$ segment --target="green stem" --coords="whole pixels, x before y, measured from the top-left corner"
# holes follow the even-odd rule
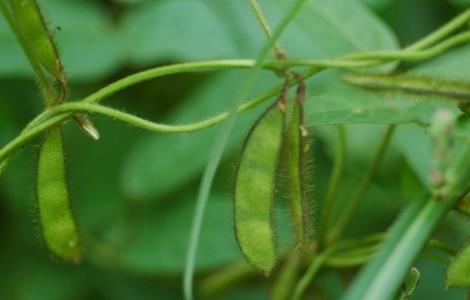
[[[266,35],[268,37],[272,36],[272,30],[267,19],[264,14],[262,9],[258,1],[256,0],[249,0],[250,6],[255,14],[257,20],[260,26]],[[286,58],[286,53],[282,46],[281,47],[280,43],[276,43],[274,47],[277,59]]]
[[[255,14],[257,20],[260,26],[264,32],[268,37],[272,36],[272,30],[270,25],[261,8],[257,0],[249,0],[250,6]]]
[[[265,43],[258,55],[255,64],[238,94],[234,99],[226,121],[220,129],[210,153],[209,160],[203,175],[197,199],[187,253],[186,265],[183,280],[183,288],[185,299],[189,300],[193,299],[193,282],[194,270],[199,239],[206,206],[212,186],[213,180],[222,156],[230,134],[235,123],[236,116],[236,112],[241,102],[245,100],[255,81],[270,50],[274,45],[288,25],[306,2],[306,0],[297,0],[291,6],[271,36]]]
[[[162,76],[187,72],[197,72],[221,70],[239,68],[248,68],[253,67],[255,62],[251,60],[221,60],[217,61],[209,61],[195,62],[165,66],[152,69],[137,73],[117,81],[84,98],[81,102],[92,103],[97,103],[126,88],[136,84]],[[385,63],[378,61],[344,61],[338,60],[293,60],[273,61],[264,63],[262,67],[269,68],[276,68],[280,71],[287,66],[302,65],[302,61],[307,66],[315,66],[305,72],[303,76],[307,78],[321,71],[325,68],[341,67],[356,68],[378,65]],[[3,161],[8,155],[28,141],[33,137],[41,133],[42,131],[35,130],[33,134],[23,135],[29,130],[45,121],[46,114],[42,114],[33,120],[19,136],[1,149],[0,154],[0,161]],[[406,54],[407,49],[418,48],[414,45],[425,45],[421,41],[403,50],[386,54],[387,56],[405,60],[409,59]],[[57,124],[64,121],[72,116],[71,112],[54,117],[53,124]],[[447,42],[443,42],[445,47],[454,46],[465,39],[460,38],[456,39],[451,38]],[[365,53],[361,54],[369,58],[380,57],[387,53],[371,52],[369,56]],[[430,54],[439,54],[442,46],[437,45],[439,51],[433,50]],[[280,91],[281,85],[272,90],[273,95]],[[434,32],[431,36],[437,36]],[[6,163],[2,163],[2,168],[5,164]]]
[[[320,62],[333,65],[338,68],[346,68],[344,69],[359,67],[367,67],[377,65],[377,60],[381,61],[381,63],[397,60],[408,61],[417,61],[426,60],[443,53],[452,48],[470,41],[470,31],[466,31],[455,35],[432,47],[422,50],[415,50],[411,51],[410,49],[415,48],[414,45],[411,46],[402,50],[388,50],[376,51],[352,54],[341,57],[339,59],[327,60],[322,60],[318,61],[314,60],[290,60],[289,64],[292,66],[301,65],[315,65]]]
[[[466,25],[466,24],[470,19],[470,9],[468,9],[450,21],[427,37],[407,48],[411,51],[426,48],[432,45],[446,37],[459,28]]]
[[[326,68],[345,68],[350,69],[377,66],[385,63],[391,60],[418,60],[423,57],[428,58],[437,55],[451,47],[470,40],[470,36],[465,35],[465,39],[459,38],[455,39],[451,38],[447,41],[443,42],[445,46],[437,45],[438,49],[428,49],[417,56],[406,54],[407,49],[399,51],[370,52],[359,54],[365,57],[365,61],[345,59],[348,56],[340,57],[336,59],[314,60],[283,60],[267,61],[262,64],[263,68],[280,71],[290,67],[299,66],[312,68],[301,75],[306,79]],[[200,72],[217,71],[229,69],[246,68],[252,68],[255,64],[255,60],[216,60],[212,61],[205,61],[176,64],[154,68],[133,74],[117,81],[103,88],[81,100],[80,102],[94,103],[98,103],[120,91],[134,85],[163,76],[191,72]],[[384,59],[386,62],[378,61],[371,61],[367,59]]]
[[[338,143],[335,156],[333,170],[329,182],[325,198],[323,202],[322,212],[321,217],[319,223],[318,236],[319,248],[321,249],[325,246],[326,242],[326,232],[330,224],[333,211],[337,197],[337,193],[339,189],[339,184],[343,170],[345,158],[346,138],[344,126],[338,124],[336,127],[338,135]]]
[[[253,266],[248,263],[244,260],[242,260],[229,265],[220,270],[201,281],[199,285],[199,289],[202,295],[206,297],[211,297],[222,291],[226,290],[232,286],[245,279],[257,273]]]
[[[384,157],[394,131],[395,127],[392,125],[387,128],[385,135],[373,160],[369,166],[360,184],[350,200],[348,202],[346,208],[342,212],[334,228],[329,235],[328,238],[329,241],[333,241],[339,238],[342,234],[344,230],[349,223],[354,213],[359,205],[365,194]]]
[[[280,272],[276,281],[273,286],[273,289],[271,293],[271,300],[287,300],[291,298],[293,289],[295,287],[299,274],[299,270],[302,265],[302,254],[298,249],[294,249],[288,258],[285,262]]]
[[[301,278],[294,290],[293,296],[292,300],[300,300],[305,291],[328,258],[332,255],[335,249],[331,247],[320,253],[315,257],[305,273]]]
[[[392,299],[412,265],[432,234],[435,228],[443,218],[455,205],[464,193],[468,192],[470,177],[470,142],[467,142],[460,155],[452,166],[446,173],[446,187],[443,189],[444,193],[440,195],[439,199],[433,198],[419,205],[412,203],[408,213],[402,215],[392,229],[392,233],[383,244],[380,251],[376,254],[373,260],[363,270],[343,299],[348,300],[359,300]]]
[[[388,233],[381,233],[357,239],[339,241],[331,255],[325,261],[323,266],[336,269],[356,267],[368,262],[374,255],[378,249],[381,242],[388,237]],[[243,280],[256,276],[258,271],[244,260],[235,262],[216,272],[200,282],[200,290],[203,295],[209,297],[224,291]],[[457,251],[454,247],[436,239],[432,239],[427,246],[434,249],[442,251],[450,256],[454,256]],[[293,253],[297,251],[294,248],[286,252]],[[277,293],[272,292],[273,296]],[[303,266],[304,262],[300,265]],[[289,259],[293,259],[291,256]],[[285,263],[288,264],[287,260]]]

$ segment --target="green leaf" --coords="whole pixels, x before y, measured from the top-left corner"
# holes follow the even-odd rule
[[[354,52],[360,52],[368,50],[387,49],[396,49],[398,45],[396,38],[391,29],[357,0],[331,0],[329,1],[308,1],[306,6],[288,29],[281,39],[289,54],[293,57],[324,58]],[[268,1],[264,0],[263,2],[268,19],[272,20],[273,25],[276,24],[291,1],[285,0]]]
[[[167,0],[161,1],[151,1],[144,3],[126,15],[123,21],[123,36],[127,43],[133,46],[129,49],[131,61],[141,64],[161,59],[191,60],[212,59],[219,57],[230,57],[237,56],[236,45],[231,41],[230,36],[226,34],[222,20],[218,19],[204,1],[179,0],[179,1]]]
[[[470,243],[465,244],[456,256],[451,262],[447,270],[447,276],[446,283],[447,287],[459,287],[470,288]]]
[[[176,203],[166,209],[161,209],[157,212],[149,211],[139,218],[139,224],[134,238],[127,248],[123,249],[120,254],[120,264],[128,270],[143,273],[178,273],[183,270],[187,247],[189,233],[194,204],[192,190],[175,199]],[[237,259],[242,259],[233,234],[232,223],[231,200],[224,195],[224,193],[213,193],[208,204],[200,241],[200,245],[196,268],[200,270],[214,268]]]

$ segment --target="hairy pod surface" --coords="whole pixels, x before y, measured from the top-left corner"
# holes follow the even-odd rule
[[[53,76],[57,80],[64,86],[65,84],[65,75],[60,61],[58,52],[53,40],[48,30],[42,14],[35,0],[10,0],[12,11],[22,39],[25,45],[34,56],[37,62]]]
[[[290,205],[297,241],[304,252],[308,252],[312,230],[312,210],[309,180],[311,173],[311,163],[308,157],[309,153],[308,132],[304,125],[304,118],[303,105],[301,101],[297,100],[294,105],[291,118],[287,127],[284,140],[282,162],[283,160],[283,176],[286,183],[286,190]]]
[[[56,256],[67,261],[77,263],[80,261],[81,255],[80,240],[76,224],[72,214],[69,199],[69,195],[66,181],[65,168],[64,153],[61,129],[58,127],[50,130],[39,152],[37,180],[37,196],[40,220],[43,238],[48,249]]]
[[[436,79],[422,76],[402,75],[361,74],[357,73],[352,73],[343,77],[343,80],[348,84],[366,89],[381,91],[393,91],[425,96],[436,96],[455,100],[461,105],[468,105],[470,102],[470,83],[458,81]]]
[[[459,252],[456,256],[451,262],[447,270],[447,274],[446,285],[447,287],[451,287],[470,288],[470,243],[467,243]]]
[[[268,274],[273,268],[276,262],[276,238],[273,223],[273,205],[275,193],[275,183],[282,143],[282,138],[285,120],[285,113],[276,102],[260,118],[255,124],[246,138],[238,168],[235,181],[234,206],[236,236],[242,252],[248,261],[256,267]]]

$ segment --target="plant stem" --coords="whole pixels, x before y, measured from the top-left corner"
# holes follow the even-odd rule
[[[322,212],[319,223],[318,233],[318,237],[319,249],[323,249],[326,243],[326,233],[331,221],[331,219],[337,196],[337,193],[339,188],[339,184],[343,170],[345,158],[346,138],[344,126],[338,124],[336,127],[338,135],[338,143],[335,156],[333,170],[329,182],[328,187],[325,198],[323,202]]]
[[[194,269],[200,233],[205,210],[216,171],[220,161],[229,136],[235,122],[237,110],[242,101],[244,101],[255,82],[255,81],[270,50],[285,29],[306,2],[306,0],[297,0],[291,6],[270,38],[268,38],[257,57],[255,65],[252,69],[240,91],[233,101],[226,121],[220,129],[210,153],[209,160],[204,172],[201,182],[195,209],[187,254],[186,265],[184,273],[183,284],[184,297],[187,300],[193,299],[193,281]]]
[[[468,9],[462,13],[431,34],[425,38],[409,47],[407,48],[411,51],[426,48],[432,45],[449,35],[456,30],[461,27],[466,25],[466,24],[470,19],[470,9]]]
[[[94,103],[98,103],[121,90],[136,84],[162,76],[187,72],[197,72],[221,70],[239,68],[252,68],[255,62],[251,60],[221,60],[219,61],[209,61],[195,62],[165,66],[152,69],[137,73],[117,81],[105,87],[83,99],[79,102]],[[335,60],[288,60],[267,62],[262,65],[266,68],[275,68],[282,69],[289,65],[294,66],[311,66],[310,69],[304,72],[303,77],[308,78],[326,68],[356,68],[379,65],[388,62],[387,58],[406,61],[406,60],[417,57],[408,57],[407,50],[421,43],[419,42],[401,51],[389,52],[370,52],[370,55],[363,53],[364,57],[377,58],[381,57],[387,60],[382,62],[380,61],[343,61],[339,58]],[[43,117],[48,115],[42,114],[32,121],[22,133],[0,150],[0,163],[1,161],[0,173],[5,165],[5,158],[15,150],[42,132],[41,130],[35,130],[32,134],[24,135],[28,131],[46,121]],[[465,40],[460,37],[455,38],[451,38],[432,49],[424,50],[428,52],[426,56],[440,54],[443,48],[447,49],[465,41],[470,38],[470,36],[465,36]],[[72,113],[64,113],[66,114],[55,116],[49,124],[58,124],[66,120],[72,116]],[[273,90],[273,95],[279,92],[283,86],[278,86]],[[41,128],[50,128],[46,126]]]
[[[256,0],[249,0],[250,6],[255,14],[257,20],[265,34],[269,37],[272,36],[272,31],[268,21],[264,14],[262,9],[258,1]],[[286,58],[286,53],[283,47],[277,42],[274,46],[274,51],[275,49],[276,56],[278,59],[282,59]]]
[[[273,300],[286,300],[291,299],[292,293],[299,275],[299,270],[302,265],[302,253],[297,249],[293,249],[288,258],[285,262],[273,286],[270,299]]]
[[[305,274],[301,278],[294,290],[293,296],[292,300],[300,300],[305,291],[308,287],[316,275],[323,265],[332,254],[335,250],[333,246],[325,250],[317,255],[312,261]]]
[[[378,249],[381,242],[389,236],[389,233],[381,233],[357,239],[339,241],[333,252],[325,261],[323,266],[335,269],[340,269],[360,266],[364,263],[368,262],[374,255]],[[258,271],[244,260],[232,263],[221,269],[200,282],[200,290],[203,295],[209,297],[222,292],[239,282],[258,275]],[[454,247],[436,239],[431,239],[427,246],[434,249],[443,251],[450,256],[454,256],[457,250]],[[296,252],[296,250],[292,249],[285,252],[290,253]],[[305,266],[305,262],[301,262],[301,267]],[[275,297],[275,291],[271,294]]]
[[[343,299],[348,300],[370,300],[381,299],[385,300],[392,299],[410,268],[429,239],[435,228],[442,219],[455,205],[458,201],[469,190],[470,174],[470,142],[466,142],[460,155],[446,173],[446,185],[438,199],[434,197],[417,205],[413,202],[405,214],[401,215],[392,229],[392,233],[383,244],[380,250],[361,273]]]
[[[387,128],[385,135],[379,147],[377,152],[367,170],[360,184],[350,200],[349,200],[345,209],[341,213],[335,226],[332,230],[328,235],[328,241],[333,241],[339,238],[350,221],[354,213],[358,207],[366,192],[371,182],[373,177],[376,173],[384,157],[394,131],[395,127],[392,125]]]
[[[463,38],[457,36],[444,42],[444,46],[440,44],[431,49],[420,51],[418,56],[407,54],[407,49],[396,51],[377,51],[362,53],[363,61],[357,56],[354,61],[345,59],[348,55],[335,59],[313,60],[285,60],[267,61],[263,63],[262,67],[267,69],[278,70],[296,66],[310,67],[310,70],[305,71],[302,77],[306,79],[326,68],[342,68],[351,69],[377,66],[393,60],[418,60],[423,57],[427,58],[437,55],[451,47],[470,40],[470,33]],[[255,60],[217,60],[213,61],[205,61],[176,64],[154,68],[133,74],[117,81],[84,98],[79,102],[98,103],[120,91],[136,84],[164,76],[190,72],[202,72],[241,68],[252,68],[255,64]],[[380,59],[375,61],[368,59]],[[383,59],[386,61],[379,61]]]
[[[209,297],[213,296],[216,294],[229,288],[233,285],[246,278],[257,273],[254,267],[244,260],[241,260],[227,266],[213,274],[208,277],[200,282],[200,290],[203,295]]]

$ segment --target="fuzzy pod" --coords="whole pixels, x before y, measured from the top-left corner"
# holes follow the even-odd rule
[[[49,32],[40,9],[35,0],[10,0],[12,12],[20,35],[25,47],[28,47],[29,52],[33,54],[35,60],[52,76],[63,86],[65,86],[66,77],[59,57],[58,51],[50,33]]]
[[[462,106],[468,106],[470,103],[470,83],[468,82],[449,80],[444,80],[421,76],[405,75],[362,74],[356,73],[351,73],[343,77],[343,81],[350,85],[366,89],[378,91],[386,91],[401,92],[406,94],[410,94],[426,96],[434,96],[441,97],[457,101]]]
[[[41,228],[44,241],[48,249],[56,256],[66,261],[78,263],[81,257],[81,251],[80,240],[77,226],[71,211],[69,195],[66,180],[64,154],[62,135],[61,129],[58,127],[50,130],[40,150],[38,160],[37,185],[37,198]]]
[[[275,103],[260,118],[252,128],[245,141],[235,179],[234,202],[234,214],[236,235],[238,243],[243,254],[250,263],[268,275],[275,265],[277,259],[276,244],[276,238],[273,219],[273,208],[275,193],[275,184],[282,143],[285,120],[285,110]]]
[[[313,223],[312,221],[313,213],[311,201],[311,186],[310,182],[311,172],[310,148],[308,131],[304,125],[304,114],[302,101],[298,99],[294,104],[291,117],[287,126],[284,141],[282,162],[283,160],[282,175],[289,204],[294,225],[296,239],[298,244],[304,252],[308,252],[312,233]]]
[[[447,270],[446,282],[446,286],[449,287],[470,288],[470,243],[468,243],[462,247],[457,254],[450,263]]]

